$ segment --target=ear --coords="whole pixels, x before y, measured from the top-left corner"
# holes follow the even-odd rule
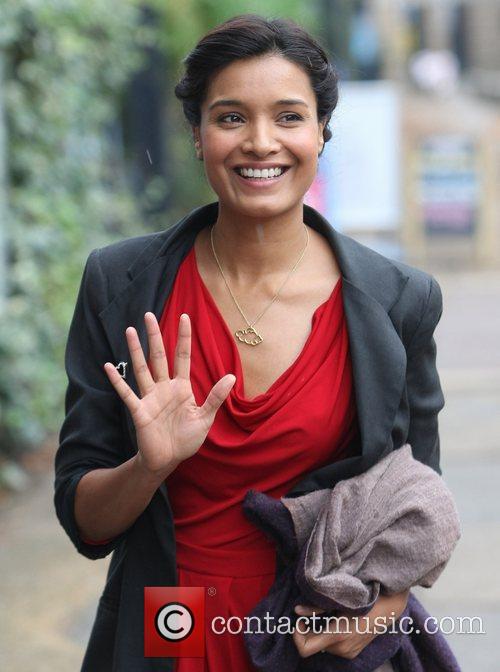
[[[195,147],[196,155],[199,160],[202,160],[203,156],[201,141],[200,131],[198,126],[194,127],[193,125],[192,130],[193,139]]]
[[[325,119],[318,122],[318,139],[319,146],[318,148],[320,152],[323,148],[324,144],[324,140],[323,135],[324,129],[327,123],[327,119]]]

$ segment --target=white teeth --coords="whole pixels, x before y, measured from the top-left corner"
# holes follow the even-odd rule
[[[274,167],[276,168],[265,169],[239,168],[237,169],[239,173],[245,177],[261,178],[264,179],[269,178],[276,177],[282,174],[283,170],[279,167]]]

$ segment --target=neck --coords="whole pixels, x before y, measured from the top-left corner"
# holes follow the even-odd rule
[[[236,283],[254,282],[260,278],[268,278],[274,274],[281,274],[290,270],[299,257],[307,242],[307,237],[303,221],[303,205],[301,201],[291,209],[277,216],[269,217],[250,217],[226,208],[219,202],[218,216],[213,233],[214,248],[225,275],[230,277]],[[210,233],[208,233],[208,243],[211,253]]]

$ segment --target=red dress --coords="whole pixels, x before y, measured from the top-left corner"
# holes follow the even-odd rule
[[[255,670],[245,649],[243,634],[215,634],[210,625],[215,616],[244,618],[266,594],[275,579],[275,546],[242,512],[241,503],[247,490],[252,488],[279,499],[310,471],[347,456],[349,443],[358,432],[347,330],[344,316],[340,278],[329,297],[313,314],[311,331],[301,352],[289,368],[262,394],[250,399],[244,398],[241,360],[235,339],[198,272],[194,245],[181,264],[160,321],[171,376],[180,314],[189,313],[192,324],[191,382],[196,403],[201,406],[215,382],[228,373],[236,374],[236,381],[228,397],[217,413],[206,439],[196,454],[179,465],[165,481],[174,516],[179,586],[203,586],[211,589],[206,591],[205,658],[178,658],[176,672],[250,672]]]

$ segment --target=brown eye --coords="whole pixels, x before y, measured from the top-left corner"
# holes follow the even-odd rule
[[[238,115],[234,113],[230,113],[223,116],[219,117],[219,121],[224,122],[228,117],[232,117],[238,119],[240,119],[239,115]],[[231,121],[227,123],[234,123]]]

